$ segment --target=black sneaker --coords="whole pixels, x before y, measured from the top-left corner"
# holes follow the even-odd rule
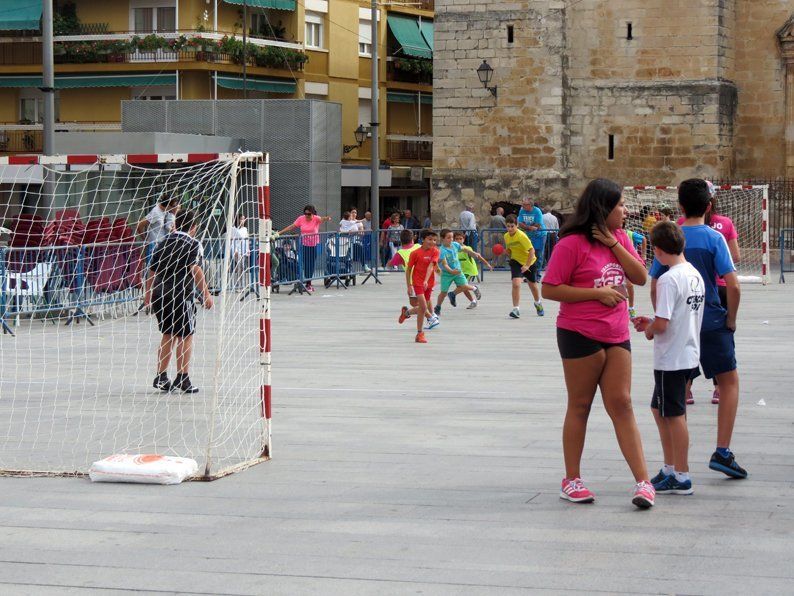
[[[183,393],[194,394],[199,392],[199,390],[196,386],[192,385],[192,383],[187,375],[183,376],[178,376],[175,380],[171,387],[174,390],[181,390]]]
[[[454,291],[449,291],[447,294],[448,297],[451,305],[456,308],[456,295]]]
[[[166,373],[159,373],[154,379],[153,383],[153,387],[157,389],[162,391],[167,392],[171,390],[171,383],[168,378]]]
[[[735,460],[734,454],[730,450],[727,457],[723,456],[717,451],[715,451],[710,459],[709,468],[713,470],[721,472],[732,478],[741,479],[747,478],[748,475],[747,471],[738,465]]]
[[[436,316],[440,316],[441,312],[441,305],[436,305],[434,308],[434,312]]]

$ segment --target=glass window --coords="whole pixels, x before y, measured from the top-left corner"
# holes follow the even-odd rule
[[[359,19],[359,39],[358,37],[359,54],[365,56],[371,56],[372,51],[371,36],[371,25],[372,21],[368,19]]]
[[[371,120],[372,100],[367,98],[360,98],[358,105],[358,124],[366,127],[370,127]]]
[[[176,11],[174,7],[162,7],[157,8],[156,19],[156,30],[159,32],[172,32],[176,31]]]
[[[306,14],[306,46],[313,48],[323,48],[323,14],[307,11]]]
[[[135,8],[133,10],[134,32],[139,33],[149,33],[154,31],[154,8]]]

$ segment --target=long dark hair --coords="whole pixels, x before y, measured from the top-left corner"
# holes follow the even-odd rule
[[[593,224],[606,228],[606,219],[619,202],[622,195],[622,189],[618,184],[608,179],[599,178],[591,181],[587,186],[578,200],[573,214],[568,217],[562,227],[559,234],[561,238],[573,234],[582,234],[586,236],[589,242],[593,242],[592,229]]]

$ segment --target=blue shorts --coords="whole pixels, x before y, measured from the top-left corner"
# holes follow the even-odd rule
[[[737,366],[735,351],[734,332],[725,327],[708,331],[701,331],[700,361],[704,376],[710,380],[720,374],[735,370]]]
[[[466,277],[461,273],[454,275],[449,274],[445,272],[441,274],[440,289],[441,293],[446,293],[449,289],[452,283],[455,283],[456,287],[460,287],[468,284]]]

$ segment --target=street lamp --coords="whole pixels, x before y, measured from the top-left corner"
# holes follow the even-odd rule
[[[344,145],[343,150],[344,154],[350,153],[353,150],[360,147],[369,135],[369,129],[360,124],[354,133],[357,144],[353,145]]]
[[[497,86],[490,87],[488,86],[492,79],[493,75],[493,68],[488,64],[486,60],[483,60],[482,64],[477,69],[477,74],[480,81],[487,90],[496,98],[497,96]]]

